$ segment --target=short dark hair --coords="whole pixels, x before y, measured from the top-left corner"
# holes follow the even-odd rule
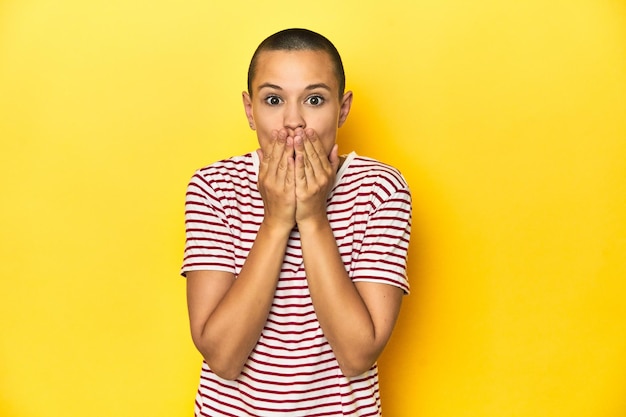
[[[339,87],[339,98],[341,101],[345,88],[345,74],[341,57],[338,51],[331,41],[322,35],[307,29],[297,28],[292,28],[280,31],[270,36],[260,43],[253,55],[249,66],[247,84],[249,94],[252,95],[252,81],[256,72],[258,57],[263,51],[279,51],[277,50],[290,51],[306,50],[313,51],[325,51],[329,56],[333,64]]]

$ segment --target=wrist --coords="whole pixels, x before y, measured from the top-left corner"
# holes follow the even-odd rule
[[[262,220],[259,232],[262,230],[266,233],[273,235],[280,236],[288,236],[291,232],[295,225],[295,221],[291,222],[280,221],[272,219],[266,217]]]
[[[297,226],[300,233],[315,232],[325,229],[330,228],[330,224],[327,218],[325,212],[324,215],[314,216],[308,217],[304,219],[297,220]]]

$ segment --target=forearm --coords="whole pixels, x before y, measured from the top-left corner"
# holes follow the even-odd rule
[[[367,306],[347,273],[337,247],[336,242],[328,221],[306,225],[299,225],[303,255],[309,288],[316,313],[323,331],[333,350],[344,375],[349,376],[358,375],[369,369],[376,360],[385,343],[378,340],[375,327]]]
[[[269,227],[263,223],[239,275],[204,324],[201,333],[200,351],[213,371],[224,378],[233,379],[239,375],[247,359],[257,342],[271,307],[290,231]]]

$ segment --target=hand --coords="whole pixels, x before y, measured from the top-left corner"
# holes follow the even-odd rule
[[[272,138],[267,148],[257,150],[260,162],[258,188],[264,203],[265,216],[263,221],[267,224],[291,229],[295,224],[296,203],[295,186],[294,142],[292,137],[288,136],[285,130],[272,131]]]
[[[328,156],[314,129],[308,129],[297,129],[294,134],[295,164],[295,185],[296,207],[295,220],[298,225],[310,221],[327,221],[326,209],[328,195],[334,185],[337,171],[339,165],[338,148],[335,143]]]

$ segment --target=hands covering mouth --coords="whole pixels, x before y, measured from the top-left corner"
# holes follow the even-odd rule
[[[323,148],[322,142],[313,128],[283,129],[272,131],[272,138],[266,148],[257,150],[260,161],[259,179],[258,186],[265,205],[265,220],[271,223],[292,227],[297,224],[310,221],[326,221],[326,201],[329,193],[334,184],[337,170],[339,165],[338,148],[335,143],[329,153]]]

